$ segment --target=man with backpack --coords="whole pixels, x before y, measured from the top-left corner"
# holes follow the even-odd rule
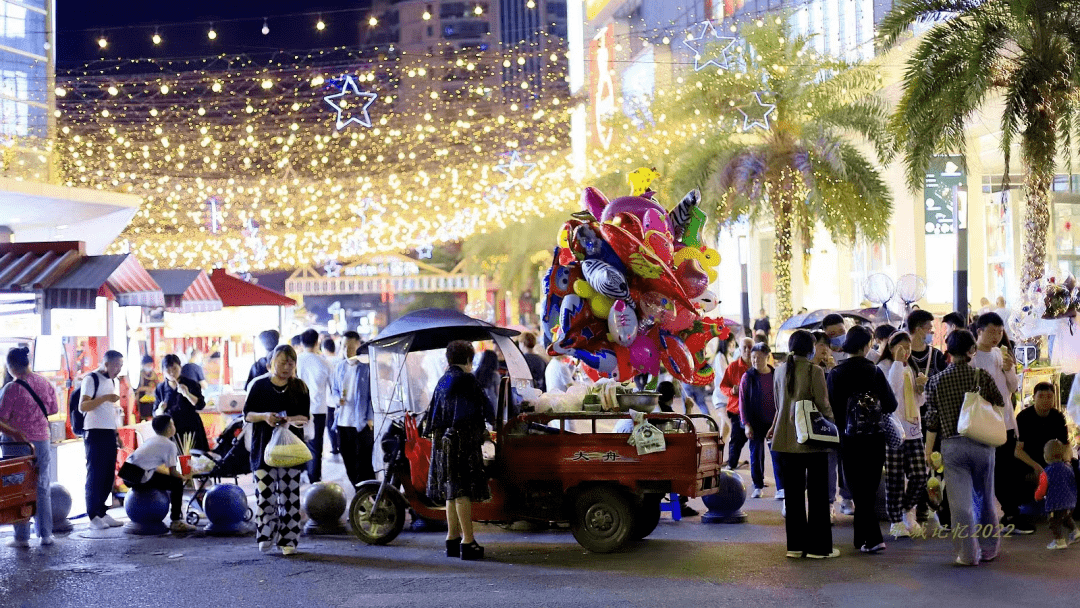
[[[106,504],[110,497],[114,483],[118,448],[119,388],[118,376],[123,366],[123,356],[119,351],[109,350],[105,354],[99,369],[87,375],[82,382],[79,409],[84,415],[83,427],[87,474],[85,488],[85,499],[88,518],[93,529],[104,529],[123,525],[107,514],[108,508]]]
[[[29,443],[33,445],[37,475],[37,509],[35,515],[36,532],[42,546],[53,545],[51,498],[50,490],[51,480],[49,476],[51,452],[48,416],[58,412],[55,391],[46,379],[30,371],[29,348],[12,348],[7,354],[7,368],[14,378],[0,393],[0,431],[3,439]],[[29,548],[30,525],[28,521],[14,524],[14,538],[8,545],[19,548]],[[31,451],[24,445],[4,445],[4,455],[9,457],[28,455]]]

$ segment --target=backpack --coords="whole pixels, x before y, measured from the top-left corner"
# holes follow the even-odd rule
[[[84,426],[85,414],[78,408],[81,401],[81,383],[79,388],[74,390],[69,399],[69,403],[68,418],[71,424],[73,433],[81,437],[84,433]],[[91,376],[93,380],[95,397],[100,383],[96,372],[92,372]]]
[[[868,436],[879,435],[883,433],[881,425],[882,419],[882,412],[880,400],[873,392],[866,391],[852,395],[848,400],[846,415],[845,435],[852,436]]]

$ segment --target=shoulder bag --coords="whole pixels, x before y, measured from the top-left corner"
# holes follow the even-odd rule
[[[1007,442],[1007,432],[1004,420],[1003,411],[989,403],[980,393],[979,376],[977,371],[975,387],[964,395],[964,400],[958,420],[957,430],[959,435],[972,439],[990,447],[999,447]]]
[[[821,447],[833,447],[839,445],[839,432],[837,426],[822,414],[812,399],[800,399],[794,403],[794,412],[796,432],[796,441],[800,444]],[[790,362],[795,365],[795,360]]]
[[[43,401],[36,393],[27,382],[21,379],[16,379],[14,382],[26,390],[30,395],[38,406],[47,422],[49,415]]]

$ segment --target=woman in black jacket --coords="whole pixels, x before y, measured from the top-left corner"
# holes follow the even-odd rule
[[[205,452],[209,450],[207,435],[201,418],[198,412],[207,406],[199,383],[181,375],[181,365],[179,357],[173,353],[163,357],[162,364],[165,380],[158,384],[154,392],[156,405],[156,414],[167,414],[172,417],[176,430],[175,438],[178,442],[183,435],[190,434],[194,435],[193,449]]]
[[[854,523],[854,546],[864,553],[876,553],[886,548],[878,521],[876,505],[877,493],[885,460],[885,440],[883,431],[876,427],[869,432],[850,433],[848,426],[849,409],[870,398],[880,403],[881,415],[885,416],[896,410],[897,402],[883,372],[866,358],[873,336],[866,327],[856,326],[848,331],[841,350],[850,356],[838,364],[828,375],[827,382],[830,402],[837,426],[841,432],[840,454],[845,478],[855,504]]]

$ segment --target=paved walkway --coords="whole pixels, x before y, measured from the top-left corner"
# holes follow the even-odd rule
[[[495,526],[479,526],[478,539],[487,546],[488,558],[479,563],[444,558],[442,534],[405,532],[388,547],[368,546],[349,536],[302,537],[299,555],[288,557],[259,554],[252,536],[236,538],[185,537],[132,537],[119,530],[93,531],[80,519],[74,532],[52,547],[21,550],[0,546],[0,608],[208,606],[266,608],[301,606],[495,606],[688,606],[891,606],[916,607],[1077,606],[1080,546],[1064,551],[1047,551],[1045,525],[1034,536],[1009,538],[1003,543],[1004,553],[997,561],[974,568],[953,567],[951,541],[938,539],[888,541],[888,549],[881,555],[858,555],[851,546],[851,517],[842,516],[833,533],[844,554],[838,560],[785,560],[783,521],[770,486],[763,499],[747,500],[748,523],[739,525],[703,525],[697,517],[674,522],[665,514],[653,536],[616,554],[590,554],[577,545],[568,531],[514,532]],[[338,477],[340,465],[328,460],[324,470],[329,478]],[[10,527],[0,528],[0,541],[10,538]],[[123,509],[115,509],[113,515],[123,519]]]

